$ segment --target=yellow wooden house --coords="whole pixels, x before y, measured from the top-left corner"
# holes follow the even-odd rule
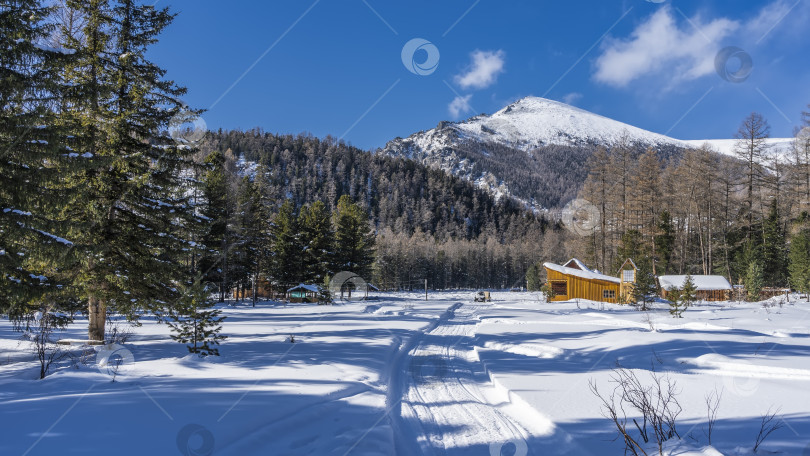
[[[563,265],[559,265],[551,263],[544,263],[549,285],[554,294],[550,301],[565,301],[573,299],[584,299],[612,303],[618,303],[620,298],[630,292],[635,281],[636,266],[630,259],[626,261],[620,270],[620,277],[614,277],[592,270],[576,259],[571,259]]]
[[[633,260],[628,258],[619,269],[620,287],[620,296],[624,297],[625,302],[629,301],[635,285],[638,269]]]
[[[551,263],[544,263],[549,285],[554,294],[550,301],[565,301],[578,298],[605,302],[616,303],[620,292],[620,282],[618,278],[602,274],[587,268],[580,260],[572,259],[563,266]]]

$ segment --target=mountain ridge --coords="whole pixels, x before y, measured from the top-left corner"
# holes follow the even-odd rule
[[[580,187],[586,174],[585,162],[597,147],[611,148],[622,144],[640,153],[651,147],[666,158],[679,155],[685,150],[707,144],[718,152],[728,155],[733,153],[733,140],[681,140],[643,129],[557,101],[529,96],[512,103],[490,115],[480,114],[458,122],[442,121],[434,128],[417,132],[405,138],[395,138],[375,152],[387,156],[408,158],[472,182],[480,188],[485,188],[497,198],[508,196],[535,210],[557,207],[575,196],[575,192],[563,189],[564,185]],[[543,195],[543,181],[550,178],[554,183],[555,195]],[[774,138],[768,142],[783,152],[790,139]],[[523,168],[517,183],[509,166]],[[561,160],[569,168],[559,169],[554,160]],[[533,190],[529,181],[537,181],[539,188]],[[578,160],[571,164],[570,157]]]

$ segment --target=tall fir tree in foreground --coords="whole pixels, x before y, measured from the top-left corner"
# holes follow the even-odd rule
[[[60,273],[65,267],[66,257],[72,246],[64,213],[70,198],[70,189],[63,188],[62,180],[80,171],[87,164],[70,148],[72,124],[66,119],[60,118],[58,110],[71,87],[62,79],[65,69],[77,58],[74,52],[42,45],[54,32],[54,25],[49,19],[54,9],[37,0],[4,1],[0,7],[0,177],[0,301],[0,312],[8,314],[14,321],[21,321],[33,312],[74,301],[67,294]]]
[[[140,311],[159,312],[179,299],[178,286],[188,282],[190,275],[182,253],[191,245],[185,237],[198,221],[192,211],[185,189],[188,184],[183,176],[194,165],[191,159],[192,147],[178,146],[168,134],[171,119],[185,110],[178,98],[186,92],[173,82],[164,79],[165,71],[147,59],[147,52],[174,17],[169,11],[129,0],[75,0],[68,5],[86,18],[82,41],[68,41],[78,57],[66,73],[73,88],[72,97],[60,114],[81,124],[74,133],[76,153],[88,161],[90,168],[64,181],[65,187],[74,189],[72,201],[64,209],[72,224],[68,239],[74,243],[70,268],[65,271],[76,294],[89,303],[89,339],[103,340],[106,315],[108,308],[136,320]]]

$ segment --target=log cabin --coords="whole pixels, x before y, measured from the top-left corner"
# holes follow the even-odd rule
[[[696,299],[704,301],[723,301],[730,300],[733,288],[729,282],[725,277],[716,275],[693,275],[692,278],[696,288]],[[687,275],[665,275],[658,277],[659,286],[661,291],[661,297],[667,299],[668,292],[672,289],[682,289],[686,279]]]

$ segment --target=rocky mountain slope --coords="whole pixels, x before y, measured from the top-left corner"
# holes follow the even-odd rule
[[[559,206],[574,197],[587,175],[586,160],[598,146],[610,148],[623,144],[640,153],[651,147],[665,157],[677,156],[685,149],[699,146],[705,141],[683,141],[648,131],[556,101],[528,96],[491,115],[479,115],[462,122],[441,122],[436,128],[418,132],[406,138],[396,138],[376,152],[388,156],[408,158],[468,180],[498,197],[509,196],[536,210]],[[731,153],[727,143],[734,140],[716,140],[709,145],[716,144],[719,153]]]

